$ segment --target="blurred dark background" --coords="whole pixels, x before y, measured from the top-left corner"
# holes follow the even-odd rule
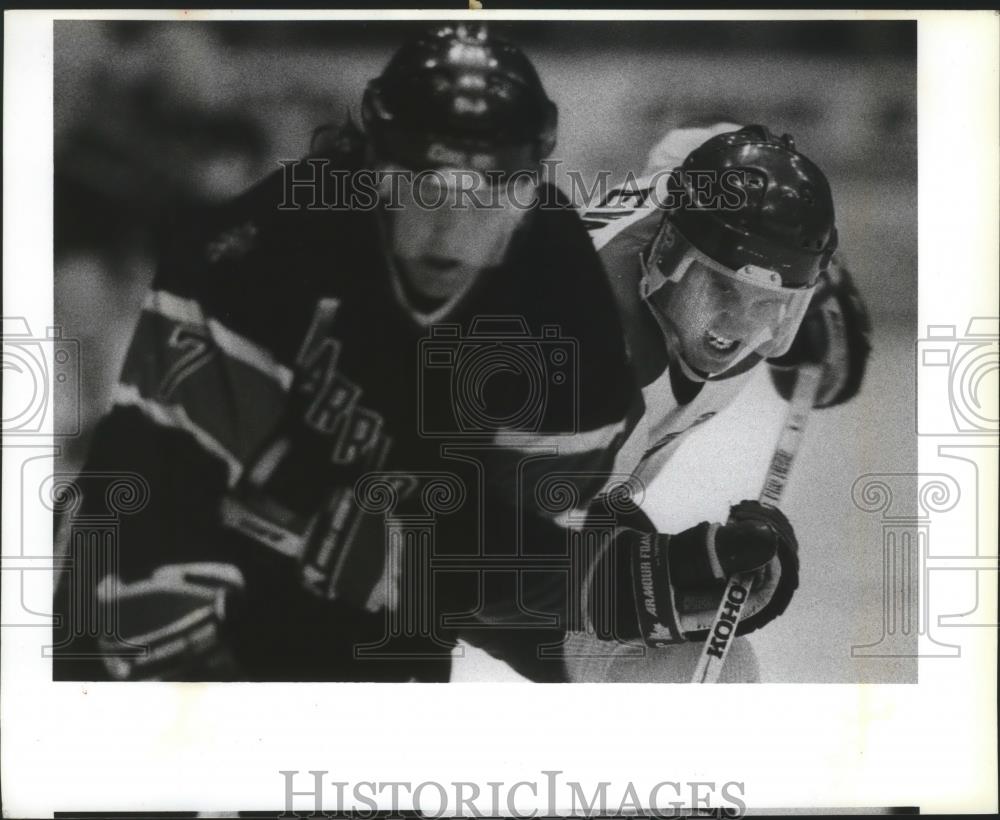
[[[54,34],[56,319],[66,336],[80,340],[83,358],[83,422],[86,427],[103,411],[156,259],[156,247],[169,240],[174,216],[235,195],[277,167],[277,161],[303,155],[315,126],[357,115],[364,84],[379,72],[399,43],[426,22],[147,22],[57,21]],[[837,202],[842,246],[877,316],[916,323],[916,24],[911,22],[529,22],[493,23],[493,28],[525,49],[561,111],[557,157],[590,179],[602,168],[612,172],[612,180],[643,170],[649,150],[669,128],[695,119],[728,118],[794,134],[800,148],[828,172]],[[87,437],[82,435],[65,455],[73,462]]]

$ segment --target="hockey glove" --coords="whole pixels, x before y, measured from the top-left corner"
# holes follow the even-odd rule
[[[795,386],[798,365],[817,362],[824,367],[815,405],[819,409],[847,402],[859,392],[870,353],[871,321],[862,297],[841,258],[835,254],[829,268],[820,275],[819,283],[790,350],[781,357],[769,360],[772,379],[780,395],[788,401]]]
[[[727,522],[721,525],[704,522],[677,535],[667,535],[630,530],[619,536],[619,544],[629,549],[634,593],[641,635],[650,646],[662,646],[687,640],[704,640],[720,603],[727,579],[734,574],[752,572],[757,574],[736,634],[741,635],[754,631],[784,612],[798,584],[798,544],[791,524],[778,509],[749,500],[732,507]]]
[[[115,626],[117,642],[102,638],[100,642],[104,664],[112,678],[119,680],[165,679],[170,680],[200,680],[225,679],[235,673],[235,664],[222,634],[228,614],[238,602],[244,588],[243,576],[236,567],[228,564],[204,562],[161,566],[147,579],[126,583],[114,576],[106,576],[98,586],[97,602]]]

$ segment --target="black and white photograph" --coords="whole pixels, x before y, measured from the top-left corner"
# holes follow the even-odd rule
[[[886,580],[859,479],[872,472],[915,473],[913,348],[916,338],[916,24],[912,22],[145,22],[58,21],[54,27],[55,323],[87,353],[78,398],[80,433],[66,444],[56,545],[68,559],[56,589],[58,679],[443,681],[469,679],[690,681],[696,672],[729,682],[914,682],[917,630],[884,621],[884,582],[913,595],[916,565]],[[916,479],[896,482],[894,506],[916,517]],[[93,518],[116,516],[114,538],[95,538]]]
[[[215,754],[217,740],[244,737],[242,755],[314,722],[336,740],[433,733],[433,755],[499,736],[491,725],[572,725],[630,744],[630,731],[671,744],[697,734],[699,715],[792,758],[799,735],[817,745],[794,764],[811,773],[796,786],[748,744],[723,748],[720,731],[695,740],[690,768],[608,770],[654,812],[711,809],[726,815],[883,805],[880,813],[940,809],[920,787],[879,790],[864,773],[905,767],[889,761],[911,732],[923,743],[975,721],[976,698],[952,695],[937,714],[925,698],[985,685],[996,695],[998,373],[996,100],[966,87],[982,116],[957,123],[944,114],[967,70],[996,90],[998,16],[986,13],[834,14],[81,12],[31,19],[52,76],[5,69],[4,666],[5,691],[54,693],[45,721],[33,730],[14,727],[19,749],[35,738],[74,737],[60,760],[127,714],[157,722],[157,753]],[[341,787],[388,783],[389,764],[291,754],[253,776],[255,789],[217,794],[202,782],[135,810],[345,809]],[[555,803],[552,769],[610,759],[526,755],[513,781],[548,787],[549,815],[597,811]],[[975,18],[992,34],[961,63],[949,35]],[[45,806],[69,817],[126,807],[65,795]],[[464,812],[463,775],[433,768],[409,779],[456,787],[451,817]],[[9,773],[42,778],[40,745]],[[677,785],[674,802],[657,807],[649,783]],[[930,74],[932,31],[952,46]],[[506,803],[486,813],[520,815],[504,768]],[[963,755],[997,762],[972,733]],[[942,795],[979,793],[957,775]],[[904,716],[918,710],[932,726],[924,734]],[[625,816],[626,797],[598,814]]]

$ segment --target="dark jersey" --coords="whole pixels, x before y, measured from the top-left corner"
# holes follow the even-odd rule
[[[245,599],[227,633],[244,677],[255,679],[446,679],[455,636],[539,619],[524,602],[525,572],[565,552],[566,529],[608,479],[617,452],[641,412],[641,396],[630,372],[613,298],[586,231],[569,205],[528,212],[501,267],[483,273],[447,315],[428,325],[407,308],[385,253],[377,211],[294,208],[279,173],[199,223],[163,260],[138,321],[110,410],[95,432],[88,459],[77,483],[82,500],[60,524],[67,569],[57,586],[56,677],[101,677],[92,638],[110,623],[87,624],[96,584],[112,573],[128,583],[170,564],[210,561],[236,565],[246,580]],[[131,486],[142,502],[108,512],[114,486]],[[92,522],[114,519],[109,536],[95,546]]]

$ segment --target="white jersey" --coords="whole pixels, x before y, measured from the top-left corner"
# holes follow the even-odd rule
[[[644,401],[644,414],[617,455],[614,470],[616,474],[631,474],[641,487],[647,487],[678,448],[685,435],[726,408],[749,382],[756,357],[745,360],[746,367],[734,369],[728,377],[695,385],[671,371],[663,334],[640,295],[641,274],[640,255],[654,238],[662,214],[653,195],[658,172],[679,166],[689,152],[711,137],[741,127],[727,122],[708,128],[677,129],[668,133],[650,152],[643,177],[612,190],[602,201],[581,214],[609,277],[623,321],[630,358],[640,384]],[[570,633],[566,665],[571,681],[687,682],[691,677],[702,645],[694,643],[665,647],[636,657],[630,654],[631,647],[599,640],[585,633]],[[757,682],[761,677],[756,655],[746,638],[736,638],[723,674],[728,682]]]
[[[737,125],[722,123],[709,128],[677,129],[668,133],[650,153],[649,166],[641,179],[631,179],[613,190],[597,205],[584,211],[582,216],[609,275],[621,311],[630,357],[639,379],[645,403],[645,414],[615,461],[615,473],[632,473],[644,487],[648,485],[674,453],[685,435],[727,407],[749,382],[756,358],[747,359],[744,366],[735,368],[725,377],[695,384],[674,371],[669,362],[662,332],[640,295],[641,267],[639,257],[653,239],[661,218],[655,187],[663,177],[656,172],[679,166],[689,152],[714,135],[738,129]]]

